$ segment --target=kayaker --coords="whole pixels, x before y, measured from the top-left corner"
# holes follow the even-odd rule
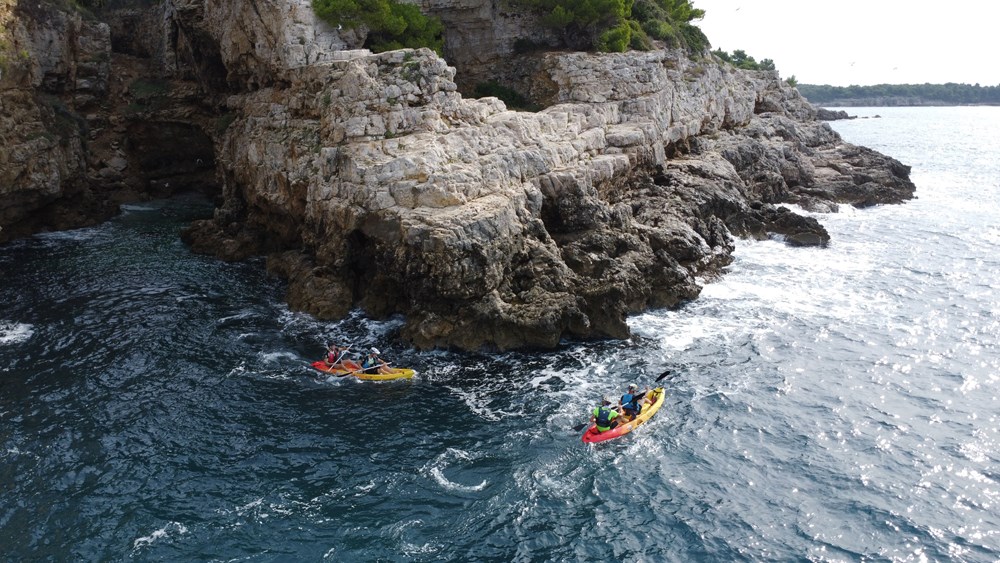
[[[365,374],[375,374],[380,373],[384,374],[392,372],[387,362],[380,358],[380,351],[376,348],[372,347],[369,352],[362,361],[362,368]]]
[[[329,344],[325,360],[324,360],[328,367],[334,367],[341,363],[350,347],[340,347],[334,344]]]
[[[590,421],[595,425],[598,433],[604,432],[617,426],[619,414],[612,405],[612,401],[610,397],[605,396],[602,400],[602,405],[593,409]]]
[[[648,386],[643,392],[638,393],[638,386],[634,383],[630,383],[627,388],[627,392],[622,396],[619,404],[621,408],[622,414],[632,420],[641,412],[643,405],[649,403],[645,396],[649,391]]]

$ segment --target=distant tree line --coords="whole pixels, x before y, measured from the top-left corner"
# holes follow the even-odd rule
[[[876,106],[925,105],[969,105],[973,104],[992,105],[1000,105],[1000,86],[986,86],[951,83],[941,84],[924,84],[883,85],[861,86],[854,85],[845,87],[823,85],[797,84],[798,91],[812,103],[817,104],[853,106],[859,105]]]

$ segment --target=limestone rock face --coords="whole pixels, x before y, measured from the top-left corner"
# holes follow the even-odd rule
[[[504,0],[419,0],[417,3],[425,13],[438,17],[444,25],[444,45],[443,54],[449,64],[459,69],[456,84],[462,92],[472,94],[477,85],[492,81],[515,86],[516,90],[526,92],[532,84],[533,58],[518,51],[530,51],[549,45],[556,45],[558,41],[551,31],[540,24],[536,15],[517,9],[517,4]]]
[[[256,0],[248,2],[235,2],[228,0],[169,0],[163,3],[165,24],[182,34],[183,48],[201,69],[204,79],[222,82],[232,90],[251,90],[281,81],[287,70],[343,58],[350,55],[349,49],[359,47],[364,40],[364,36],[346,30],[338,31],[318,20],[312,10],[310,0]]]
[[[538,113],[510,112],[496,98],[466,99],[457,94],[453,69],[429,51],[404,50],[288,69],[286,83],[229,99],[242,118],[228,129],[221,160],[226,162],[226,202],[214,220],[197,225],[186,236],[197,248],[214,249],[231,258],[270,252],[269,269],[289,278],[289,303],[322,316],[341,317],[355,305],[378,317],[401,312],[407,319],[402,335],[419,347],[507,348],[557,345],[561,338],[627,337],[626,315],[652,307],[674,306],[699,295],[699,277],[715,275],[731,258],[733,236],[783,235],[790,244],[822,245],[830,238],[817,222],[770,204],[788,202],[832,210],[838,202],[869,204],[870,196],[848,161],[860,153],[815,118],[814,108],[770,73],[747,73],[710,62],[694,63],[681,53],[665,51],[614,55],[548,54],[541,61],[555,104]],[[904,168],[885,161],[868,163],[883,168],[884,201],[905,199],[912,191]]]
[[[165,5],[117,11],[108,23],[94,21],[93,16],[60,9],[60,4],[49,0],[22,2],[0,0],[0,131],[5,147],[0,153],[0,242],[42,230],[75,228],[105,220],[118,211],[120,203],[196,189],[217,191],[212,133],[223,120],[213,102],[218,95],[193,82],[199,75],[179,45],[175,27],[165,13]]]
[[[69,188],[102,193],[108,206],[125,190],[167,194],[179,184],[187,189],[221,183],[221,202],[212,219],[194,223],[183,236],[193,249],[234,260],[265,253],[269,270],[288,279],[288,304],[324,318],[341,318],[357,306],[372,316],[404,315],[403,337],[417,347],[493,348],[554,347],[564,338],[627,338],[627,314],[695,299],[703,283],[731,261],[734,236],[779,237],[794,245],[824,245],[830,238],[818,221],[781,206],[785,202],[818,211],[901,201],[913,195],[907,167],[873,151],[845,144],[805,100],[770,72],[741,72],[710,57],[667,51],[615,54],[525,53],[511,73],[544,111],[512,112],[497,98],[470,99],[461,95],[455,69],[428,49],[373,53],[360,48],[364,33],[338,30],[316,21],[307,0],[167,0],[144,11],[120,10],[108,27],[69,15],[47,18],[13,13],[11,0],[0,0],[0,15],[23,23],[3,28],[19,45],[53,40],[67,45],[29,63],[5,67],[0,115],[11,150],[0,159],[1,226],[27,225],[54,201],[73,201]],[[513,15],[487,22],[503,5],[479,0],[427,1],[463,25],[449,33],[482,50],[461,57],[474,82],[528,25]],[[76,128],[63,136],[51,134],[61,126]]]
[[[110,216],[114,208],[85,197],[89,185],[82,179],[86,171],[85,151],[80,137],[86,123],[67,107],[66,100],[83,105],[102,98],[108,87],[110,39],[108,26],[38,4],[0,0],[0,133],[3,148],[0,152],[0,242],[32,232],[38,222],[65,228],[76,223],[71,217],[61,217],[51,204],[63,198],[74,197],[80,200],[70,214],[91,214],[103,218]]]

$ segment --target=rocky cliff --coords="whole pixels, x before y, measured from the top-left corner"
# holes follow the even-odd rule
[[[0,0],[0,111],[0,242],[42,230],[74,228],[102,221],[116,213],[120,203],[190,190],[218,192],[213,142],[216,126],[224,109],[220,91],[201,85],[191,63],[175,64],[184,53],[178,51],[167,4],[118,11],[106,22],[83,10],[61,8],[59,2]]]
[[[146,56],[141,72],[166,84],[156,108],[144,111],[144,120],[120,118],[129,146],[121,172],[159,143],[176,142],[153,134],[169,123],[181,139],[211,139],[202,149],[172,159],[159,178],[181,178],[188,187],[208,163],[223,193],[214,218],[193,225],[184,236],[195,250],[234,259],[266,253],[269,269],[289,279],[289,305],[326,318],[339,318],[358,305],[372,316],[405,315],[404,337],[418,347],[553,347],[563,338],[627,337],[626,315],[652,307],[669,307],[698,296],[699,280],[717,274],[731,259],[733,236],[781,236],[791,244],[823,245],[830,239],[819,223],[777,205],[790,202],[815,211],[835,211],[838,204],[868,205],[899,202],[913,195],[907,167],[886,156],[847,144],[815,116],[815,110],[773,73],[739,71],[706,56],[692,59],[682,52],[660,51],[619,54],[534,53],[501,75],[522,78],[521,89],[547,108],[535,113],[510,111],[496,98],[471,99],[460,95],[455,68],[428,50],[406,50],[377,54],[355,49],[363,37],[342,35],[314,20],[306,0],[231,3],[206,0],[173,0],[133,16],[160,32],[138,36],[111,31],[108,82],[115,83],[116,60]],[[118,170],[106,159],[104,168],[92,165],[48,174],[54,199],[75,179],[105,169]],[[9,161],[0,163],[0,185],[34,193],[23,172],[11,177]],[[493,3],[467,1],[460,11],[469,21],[496,16]],[[481,65],[462,59],[471,76],[489,76]],[[52,153],[39,160],[34,166],[66,165]],[[478,50],[486,60],[504,53],[504,48]],[[113,23],[100,29],[137,29]],[[131,134],[138,120],[148,131]]]

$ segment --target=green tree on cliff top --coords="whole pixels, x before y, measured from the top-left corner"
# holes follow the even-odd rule
[[[775,66],[773,60],[769,59],[763,59],[759,62],[742,50],[734,50],[732,55],[722,49],[718,49],[711,52],[724,61],[744,70],[775,70]]]
[[[394,49],[428,47],[441,54],[443,45],[443,26],[438,18],[425,16],[416,5],[399,3],[392,0],[312,0],[312,7],[317,16],[332,25],[352,29],[363,25],[369,30],[365,46],[376,52],[380,52]]]
[[[704,11],[694,8],[690,0],[517,0],[523,5],[531,8],[541,14],[542,23],[556,32],[564,46],[574,49],[619,52],[629,49],[651,49],[651,39],[662,41],[671,47],[683,47],[693,53],[702,51],[710,44],[700,29],[690,22],[704,17]]]

